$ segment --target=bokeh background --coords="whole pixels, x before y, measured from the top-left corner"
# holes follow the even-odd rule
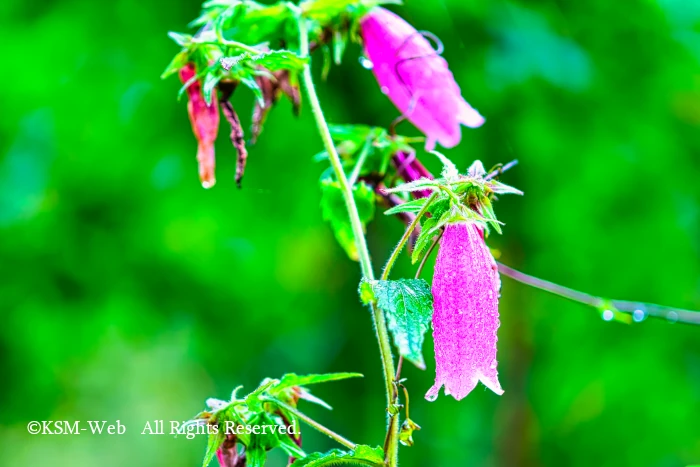
[[[223,129],[218,142],[218,186],[206,192],[198,184],[195,149],[184,102],[177,102],[178,79],[159,80],[160,73],[178,49],[166,36],[168,30],[183,31],[199,10],[199,2],[52,0],[0,2],[0,40],[4,55],[0,91],[0,423],[1,465],[103,466],[200,466],[206,439],[140,435],[146,420],[186,420],[201,409],[207,397],[226,398],[237,384],[251,390],[262,378],[292,372],[360,371],[367,377],[315,388],[336,410],[306,406],[308,413],[356,442],[381,443],[384,421],[381,370],[369,315],[357,300],[358,266],[347,259],[320,216],[318,178],[325,167],[310,158],[322,148],[307,107],[297,120],[286,101],[273,111],[258,145],[252,148],[242,191],[233,182],[235,156]],[[505,197],[496,205],[505,233],[489,240],[504,262],[532,274],[599,295],[700,310],[700,3],[688,0],[409,1],[397,10],[418,28],[436,33],[466,98],[488,119],[482,129],[465,131],[462,145],[446,153],[464,168],[478,157],[487,166],[517,158],[521,164],[503,178],[527,195]],[[402,466],[684,466],[700,462],[700,328],[653,319],[634,325],[604,322],[596,311],[504,279],[499,340],[500,375],[505,394],[500,398],[481,386],[461,403],[442,396],[432,404],[421,398],[433,381],[433,364],[424,372],[406,366],[413,418],[422,426],[413,448],[402,448]],[[385,126],[398,115],[358,60],[360,49],[353,46],[320,88],[327,117],[335,123],[363,122]],[[129,430],[122,436],[29,436],[25,426],[30,420],[120,420]],[[367,232],[376,264],[382,264],[403,228],[396,220],[379,215]],[[332,442],[306,429],[305,444],[309,451],[333,448]],[[242,88],[234,103],[248,126],[252,97]],[[411,274],[408,259],[402,257],[399,271]],[[284,465],[283,456],[275,455],[270,465]],[[426,342],[426,359],[432,359],[431,340]]]

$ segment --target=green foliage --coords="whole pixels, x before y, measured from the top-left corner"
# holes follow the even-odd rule
[[[360,163],[359,176],[383,176],[387,174],[392,154],[400,151],[413,152],[410,142],[416,139],[399,135],[391,136],[387,129],[356,124],[334,124],[329,127],[338,152],[348,170],[353,170]],[[316,158],[323,158],[328,156],[323,152]]]
[[[312,384],[317,384],[326,382],[337,381],[351,378],[362,377],[364,376],[359,373],[349,373],[344,373],[314,374],[300,376],[293,373],[285,374],[275,386],[272,390],[275,395],[280,391],[295,386],[306,386]]]
[[[492,199],[496,194],[521,194],[523,192],[488,177],[480,161],[475,161],[467,171],[467,175],[461,175],[450,159],[439,153],[433,152],[443,164],[442,177],[431,180],[423,179],[401,184],[385,191],[389,193],[402,192],[406,193],[429,190],[438,194],[431,199],[421,198],[405,202],[386,211],[387,215],[405,212],[418,212],[429,203],[427,209],[431,216],[423,219],[420,233],[416,241],[412,255],[412,262],[415,263],[420,260],[433,239],[446,224],[466,221],[479,223],[483,228],[493,227],[498,233],[503,232],[493,210]]]
[[[425,369],[425,364],[422,354],[422,347],[425,333],[429,329],[433,311],[433,299],[429,284],[424,279],[400,279],[398,280],[378,280],[369,282],[373,295],[373,299],[377,301],[377,306],[383,310],[387,319],[387,325],[394,338],[394,343],[402,356],[413,363],[419,368]]]
[[[333,449],[325,453],[313,453],[305,457],[294,462],[291,467],[317,467],[343,465],[364,465],[374,467],[380,467],[384,465],[384,453],[382,447],[377,447],[373,448],[365,445],[357,445],[354,450],[348,452],[337,449]]]
[[[209,433],[207,448],[203,462],[203,467],[209,465],[218,450],[227,438],[225,429],[227,425],[270,426],[288,427],[287,423],[298,428],[299,418],[288,407],[296,408],[299,399],[305,399],[327,406],[324,402],[312,396],[305,385],[336,381],[356,377],[363,377],[358,373],[339,373],[300,375],[289,373],[278,379],[265,378],[257,388],[242,398],[236,396],[241,387],[234,390],[229,401],[210,399],[206,402],[210,409],[202,412],[182,427],[183,432],[188,426],[205,424],[216,428]],[[268,430],[272,432],[250,433],[236,433],[235,442],[245,447],[247,466],[263,467],[269,450],[279,448],[291,456],[301,458],[307,455],[287,433]]]
[[[343,248],[351,259],[358,261],[358,253],[344,198],[339,183],[330,179],[323,179],[321,183],[321,204],[323,219],[330,223],[338,242]],[[360,182],[353,186],[353,195],[363,227],[374,218],[376,199],[374,192],[366,183]]]
[[[302,70],[304,66],[308,61],[308,58],[301,58],[294,53],[286,50],[277,50],[273,51],[263,52],[253,55],[249,51],[233,57],[221,59],[221,66],[228,71],[237,67],[255,69],[262,67],[269,71],[288,70],[294,72],[298,72]]]

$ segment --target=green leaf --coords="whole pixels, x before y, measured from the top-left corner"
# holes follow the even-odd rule
[[[333,33],[333,56],[335,65],[340,65],[342,61],[342,57],[345,51],[347,43],[347,33],[342,31],[336,30]]]
[[[172,32],[168,32],[168,36],[179,45],[183,47],[187,47],[191,44],[193,37],[192,35],[179,33],[170,31]]]
[[[428,200],[428,198],[420,198],[413,200],[409,201],[396,206],[384,212],[385,215],[391,215],[403,212],[411,212],[416,213],[420,211]]]
[[[315,384],[333,381],[337,381],[351,378],[364,377],[361,373],[341,372],[342,373],[313,374],[300,376],[293,373],[285,374],[274,388],[275,390],[279,390],[295,386],[306,386],[311,384]]]
[[[321,198],[322,218],[330,223],[339,244],[343,247],[350,258],[356,261],[359,259],[356,244],[342,191],[338,182],[325,178],[321,183],[322,194]],[[359,182],[353,188],[353,193],[359,216],[364,228],[374,217],[376,200],[373,190],[363,182]]]
[[[384,463],[384,453],[381,447],[374,448],[364,445],[357,445],[353,451],[346,452],[339,449],[334,449],[324,453],[313,453],[305,457],[294,462],[291,467],[316,467],[344,465],[365,465],[375,467],[381,467]]]
[[[275,50],[271,51],[264,51],[257,54],[252,54],[248,52],[232,57],[225,57],[220,60],[221,66],[228,71],[236,67],[253,67],[261,66],[270,71],[289,70],[301,71],[307,62],[309,58],[303,58],[288,50]]]
[[[363,278],[360,283],[358,291],[359,293],[361,302],[365,305],[368,305],[373,302],[376,301],[376,297],[373,292],[371,283]]]
[[[216,86],[220,80],[220,77],[213,73],[206,73],[202,87],[203,95],[207,104],[207,105],[211,105],[212,99],[212,95],[214,91]]]
[[[434,236],[439,233],[440,226],[435,216],[430,218],[426,219],[422,226],[420,234],[415,243],[411,259],[413,264],[414,264],[421,259],[426,248],[430,243]]]
[[[222,445],[226,438],[225,430],[220,429],[215,433],[210,433],[208,437],[208,443],[207,448],[203,462],[202,467],[207,467],[211,462],[215,456],[218,449]]]
[[[189,60],[189,54],[187,50],[184,50],[176,55],[161,75],[161,79],[164,79],[177,72],[187,64]]]
[[[426,369],[422,353],[422,348],[425,332],[429,329],[433,311],[433,299],[429,284],[424,279],[399,279],[401,280],[372,281],[371,285],[377,298],[377,304],[384,312],[387,318],[387,325],[394,338],[394,342],[401,355],[421,369]]]
[[[279,435],[279,447],[283,450],[290,456],[297,458],[301,458],[306,457],[306,454],[301,447],[299,447],[289,436],[283,435]]]

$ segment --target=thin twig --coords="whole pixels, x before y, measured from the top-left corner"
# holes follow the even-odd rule
[[[602,311],[619,312],[631,314],[634,321],[639,322],[648,316],[662,318],[672,322],[680,322],[690,324],[700,325],[700,311],[685,310],[653,304],[639,302],[619,300],[610,300],[588,294],[541,279],[526,274],[511,268],[499,262],[498,267],[500,273],[517,281],[525,284],[580,303],[594,307]]]
[[[356,449],[356,444],[355,444],[328,428],[322,425],[309,417],[295,408],[275,398],[266,398],[266,399],[291,413],[315,429],[348,448],[352,450]]]

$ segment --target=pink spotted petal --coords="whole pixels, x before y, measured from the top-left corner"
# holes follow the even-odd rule
[[[426,393],[426,399],[435,401],[441,387],[445,386],[445,394],[460,400],[470,393],[480,381],[499,396],[503,391],[498,380],[496,353],[497,331],[499,324],[498,302],[500,282],[496,263],[484,241],[478,226],[473,223],[458,223],[446,225],[436,261],[432,287],[434,302],[433,322],[436,365],[436,378],[434,386]]]

